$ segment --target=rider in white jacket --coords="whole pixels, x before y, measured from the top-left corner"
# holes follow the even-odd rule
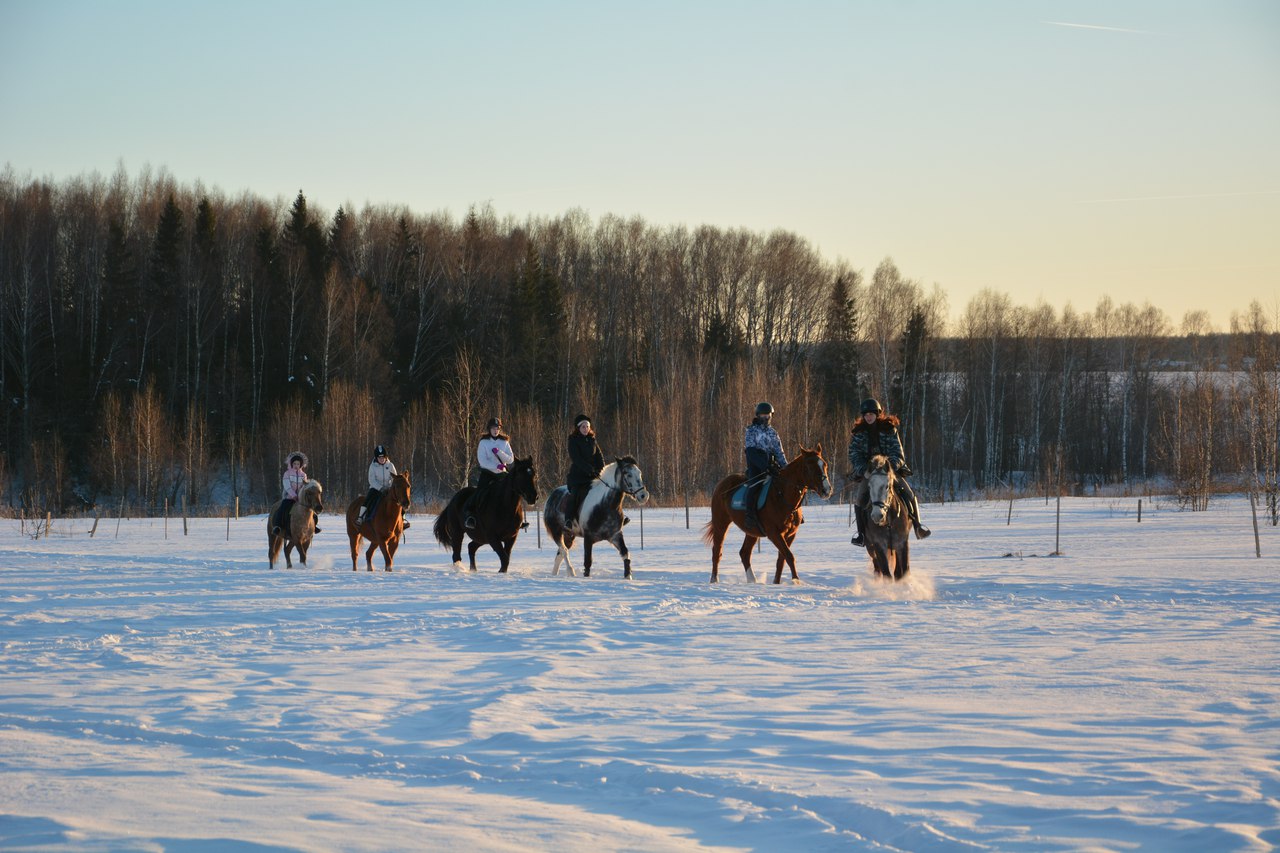
[[[369,508],[380,494],[384,494],[390,489],[393,476],[397,474],[397,470],[389,458],[383,445],[377,445],[374,452],[374,457],[369,467],[368,474],[370,488],[356,520],[357,525],[365,521]],[[410,522],[405,519],[403,527],[406,529],[410,527]]]
[[[505,476],[507,467],[515,460],[508,436],[502,432],[502,424],[500,418],[492,417],[486,427],[486,432],[479,441],[476,454],[480,469],[480,478],[476,489],[468,498],[463,507],[464,526],[469,529],[474,529],[477,525],[475,515],[484,500],[488,488],[501,476]]]

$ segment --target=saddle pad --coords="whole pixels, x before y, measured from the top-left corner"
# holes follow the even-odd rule
[[[735,489],[730,500],[730,505],[733,510],[744,511],[746,507],[746,500],[747,486],[744,484]],[[757,509],[763,506],[767,497],[772,480],[772,477],[766,479],[760,490],[757,505]]]

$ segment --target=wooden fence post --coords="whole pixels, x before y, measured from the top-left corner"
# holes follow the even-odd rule
[[[51,531],[51,511],[47,511],[46,514],[44,534],[46,540],[49,536]]]
[[[93,538],[95,534],[101,517],[100,511],[95,517],[94,523],[89,533],[90,538]]]
[[[164,537],[167,541],[167,527],[169,507],[167,496],[164,500],[164,506],[163,510],[164,518]]]
[[[1011,526],[1011,519],[1014,500],[1011,496],[1009,503],[1006,526]]]
[[[690,497],[688,491],[686,491],[685,498],[686,530],[690,529]]]
[[[239,521],[240,515],[240,497],[236,494],[235,499],[234,517]]]
[[[644,550],[645,546],[644,541],[644,505],[642,502],[639,506],[640,512],[639,511],[640,523],[640,549]]]
[[[1142,498],[1139,498],[1138,503],[1137,519],[1137,523],[1141,523],[1142,519],[1142,510],[1143,502]]]
[[[1256,557],[1261,558],[1260,541],[1257,517],[1255,494],[1251,490],[1250,495],[1251,510],[1252,515]]]
[[[188,536],[188,521],[186,507],[185,494],[181,498],[181,506],[183,522],[183,535]]]
[[[1060,527],[1061,505],[1061,496],[1058,496],[1056,503],[1055,543],[1054,555],[1061,555],[1060,542]]]
[[[125,501],[124,497],[122,497],[117,519],[117,525],[115,533],[115,538],[118,538],[120,528],[120,524],[124,513]]]

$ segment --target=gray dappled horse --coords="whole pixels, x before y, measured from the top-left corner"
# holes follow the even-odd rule
[[[877,454],[869,460],[866,474],[868,485],[870,507],[865,538],[865,547],[872,560],[876,575],[900,581],[909,571],[909,534],[913,528],[910,513],[897,489],[897,476],[888,458]]]
[[[629,553],[622,532],[625,521],[620,506],[624,497],[630,497],[642,504],[648,500],[649,494],[643,482],[642,473],[635,459],[629,455],[617,459],[603,468],[584,497],[577,520],[571,525],[565,521],[564,510],[569,491],[567,486],[559,486],[551,493],[545,504],[543,518],[545,528],[558,548],[552,574],[556,575],[563,560],[570,576],[576,575],[568,554],[576,535],[584,539],[583,577],[589,577],[592,564],[592,547],[595,542],[608,541],[618,550],[624,561],[624,578],[630,579],[632,575]]]

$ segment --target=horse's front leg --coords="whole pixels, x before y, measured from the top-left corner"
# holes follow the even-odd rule
[[[755,548],[755,543],[761,539],[753,533],[747,533],[746,539],[742,540],[742,547],[737,550],[737,554],[742,562],[742,569],[746,569],[746,583],[755,584],[755,573],[751,569],[751,549]]]
[[[778,550],[774,582],[780,585],[784,563],[790,568],[793,581],[799,582],[798,574],[796,570],[794,555],[790,548],[786,537],[778,535],[770,537],[770,541]]]
[[[631,562],[629,558],[629,551],[626,545],[622,532],[620,530],[610,541],[618,551],[623,559],[624,569],[624,579],[632,579],[632,573]]]
[[[895,580],[901,580],[909,573],[909,545],[905,537],[902,543],[898,548],[895,557],[895,571],[894,576]]]
[[[583,564],[583,577],[590,577],[590,573],[592,564],[592,547],[595,541],[584,536],[583,539],[584,557]]]
[[[500,566],[499,573],[507,573],[508,571],[515,540],[514,535],[510,539],[504,540],[499,540],[491,546],[499,554],[500,560]]]

